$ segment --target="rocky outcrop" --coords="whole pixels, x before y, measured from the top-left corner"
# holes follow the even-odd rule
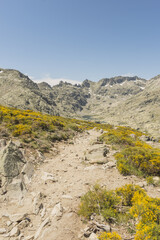
[[[16,70],[8,69],[0,69],[0,104],[6,106],[12,107],[16,107],[22,109],[31,109],[31,110],[44,112],[49,114],[53,114],[57,115],[58,113],[54,100],[52,98],[52,101],[46,97],[46,95],[42,93],[38,85],[39,84],[34,83],[29,77],[23,74]]]
[[[16,144],[15,144],[11,141],[10,141],[7,146],[3,148],[0,152],[0,174],[4,177],[11,180],[19,175],[23,167],[26,162],[24,157],[22,153],[19,148],[18,148]]]

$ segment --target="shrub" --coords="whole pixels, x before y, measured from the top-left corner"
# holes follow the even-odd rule
[[[52,116],[38,112],[34,112],[30,110],[21,110],[13,108],[6,107],[0,106],[0,118],[1,128],[5,129],[7,136],[12,136],[17,137],[23,141],[30,146],[32,142],[32,147],[41,149],[41,144],[38,143],[38,140],[41,140],[42,145],[48,146],[43,148],[44,151],[48,151],[48,147],[50,146],[52,145],[52,142],[70,139],[74,136],[75,132],[81,132],[85,130],[91,129],[95,127],[99,129],[102,128],[105,130],[112,128],[112,126],[108,124],[102,124],[102,125],[91,122],[84,121],[73,119],[65,118],[58,116]],[[46,145],[46,140],[48,142]]]
[[[135,240],[160,240],[160,199],[156,198],[152,198],[148,196],[144,190],[138,186],[130,184],[124,186],[113,191],[108,191],[104,189],[100,188],[100,186],[94,186],[93,190],[88,192],[81,200],[81,202],[79,214],[88,218],[94,213],[103,215],[105,217],[104,213],[107,212],[108,215],[105,220],[109,221],[113,218],[117,218],[116,219],[115,223],[118,224],[117,219],[123,215],[124,219],[128,219],[128,222],[124,221],[123,220],[123,224],[126,224],[126,229],[129,223],[130,223],[132,227],[132,233],[136,229]],[[114,240],[122,239],[116,232],[110,233],[102,232],[99,237],[99,240],[116,239]],[[121,209],[125,208],[124,212],[121,212]]]
[[[128,127],[118,127],[115,129],[109,129],[107,133],[104,133],[101,137],[102,140],[109,144],[115,144],[121,146],[119,147],[134,146],[136,145],[136,142],[139,136],[143,135],[142,134],[141,132],[135,130]],[[136,136],[133,139],[132,135]]]
[[[112,218],[116,218],[118,213],[115,206],[119,203],[120,199],[113,191],[108,191],[102,188],[99,185],[95,185],[93,189],[94,190],[91,190],[82,197],[81,202],[79,209],[79,214],[89,219],[92,214],[94,213],[98,214],[102,214],[106,220],[112,221]]]
[[[101,235],[97,238],[100,240],[122,240],[122,239],[116,232],[108,233],[105,232],[101,233]]]
[[[12,133],[14,137],[15,135],[15,137],[18,136],[26,134],[30,134],[32,131],[32,130],[31,126],[29,126],[25,124],[26,125],[20,124],[16,125],[13,129],[14,129]]]
[[[143,147],[139,147],[135,146],[137,147],[129,147],[124,149],[119,153],[116,154],[115,157],[117,159],[118,163],[117,165],[120,172],[126,174],[128,170],[128,175],[129,174],[137,173],[133,170],[136,170],[140,172],[145,176],[152,175],[160,175],[160,151],[152,148],[150,149]],[[126,173],[125,171],[124,168],[125,169],[127,169]]]
[[[154,180],[152,176],[147,176],[149,177],[146,177],[147,184],[150,185],[154,185]]]
[[[130,184],[126,184],[126,185],[117,189],[116,190],[116,194],[121,197],[122,203],[122,205],[127,206],[132,206],[132,200],[135,195],[135,193],[140,193],[144,196],[146,196],[146,194],[144,190],[138,186],[136,185]]]

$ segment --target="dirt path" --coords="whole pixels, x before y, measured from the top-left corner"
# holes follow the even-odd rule
[[[83,239],[83,230],[85,225],[77,214],[77,209],[80,202],[80,197],[92,186],[97,182],[102,185],[107,187],[109,189],[113,189],[129,183],[137,183],[143,181],[134,176],[125,177],[119,174],[115,166],[107,168],[105,164],[101,165],[93,164],[95,165],[86,164],[84,160],[84,153],[91,148],[93,142],[100,136],[100,132],[92,130],[87,133],[81,134],[75,138],[72,144],[59,143],[58,146],[59,154],[54,157],[51,156],[45,160],[43,164],[36,170],[31,182],[27,186],[28,191],[23,199],[18,203],[2,204],[6,208],[5,212],[12,214],[19,213],[25,213],[29,214],[31,223],[28,227],[22,230],[24,238],[9,238],[7,239],[20,240],[22,239],[27,240],[27,236],[32,236],[28,239],[35,239],[35,234],[41,225],[46,221],[46,225],[41,228],[37,240],[72,240]],[[146,187],[151,195],[159,197],[156,189],[152,187]],[[110,150],[108,157],[109,162],[113,162],[113,151]],[[46,173],[50,174],[50,179],[43,180]]]

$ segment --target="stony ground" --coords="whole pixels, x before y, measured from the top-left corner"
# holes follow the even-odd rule
[[[2,195],[0,198],[0,240],[29,240],[33,239],[44,240],[73,240],[84,239],[84,230],[87,226],[77,214],[77,211],[81,196],[88,191],[90,187],[97,183],[110,189],[114,189],[128,183],[137,183],[148,191],[148,194],[154,197],[160,197],[159,189],[151,186],[146,186],[145,181],[134,176],[125,177],[119,174],[116,168],[114,157],[113,158],[114,151],[110,149],[109,153],[107,155],[107,162],[102,164],[93,163],[92,159],[86,158],[87,154],[94,148],[99,148],[101,145],[96,143],[97,138],[101,133],[94,130],[76,136],[72,143],[60,143],[55,146],[58,153],[56,156],[48,155],[44,162],[36,168],[32,179],[25,180],[25,183],[22,195],[19,191],[14,196]],[[95,150],[95,158],[98,156]],[[94,153],[90,155],[94,158]]]

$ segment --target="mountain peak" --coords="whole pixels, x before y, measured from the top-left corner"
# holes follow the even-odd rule
[[[126,81],[135,81],[139,80],[146,81],[145,79],[140,78],[137,76],[130,77],[128,76],[115,76],[117,77],[108,78],[104,78],[100,80],[99,79],[100,86],[105,86],[106,84],[113,85],[118,83],[120,84]]]

